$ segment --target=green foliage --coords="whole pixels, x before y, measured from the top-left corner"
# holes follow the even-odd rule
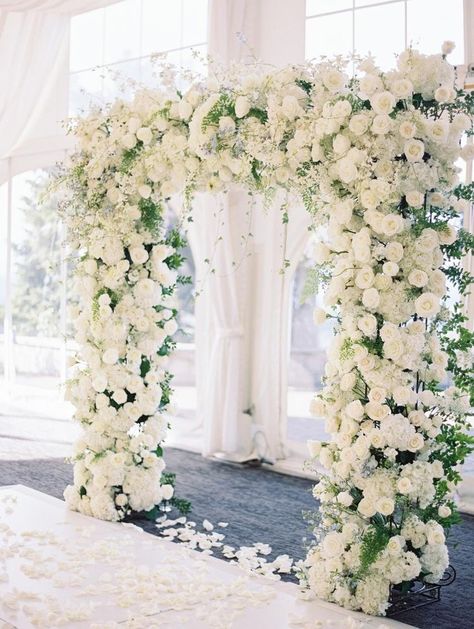
[[[153,234],[158,233],[163,223],[163,209],[161,205],[156,203],[149,198],[147,199],[141,198],[138,204],[141,214],[141,220],[146,229]]]
[[[257,108],[253,107],[255,108],[250,108],[249,113],[246,115],[249,117],[254,117],[258,119],[262,124],[266,123],[268,119],[268,115],[267,111],[262,109]]]
[[[251,168],[251,172],[257,188],[261,187],[262,179],[261,172],[262,166],[261,162],[257,159],[253,159],[252,161]]]
[[[125,150],[122,155],[122,159],[121,163],[118,170],[122,173],[127,174],[129,173],[137,156],[140,152],[144,143],[138,142],[136,146],[130,149]]]
[[[94,296],[92,302],[92,310],[93,318],[97,321],[99,314],[99,299],[102,295],[107,294],[110,299],[110,306],[112,310],[114,309],[119,300],[118,295],[112,290],[108,288],[101,288]]]
[[[205,131],[210,126],[218,126],[221,117],[228,116],[235,118],[234,98],[228,93],[224,92],[219,96],[218,100],[203,119],[201,125],[202,130]]]
[[[376,561],[379,555],[385,548],[390,538],[389,530],[382,524],[372,524],[366,531],[362,539],[360,555],[360,566],[358,570],[356,578],[360,579],[364,578],[367,574],[371,565]]]
[[[307,269],[304,285],[301,293],[300,302],[302,304],[315,295],[328,284],[331,278],[331,268],[327,265],[317,265]]]
[[[445,422],[441,427],[441,431],[436,440],[440,447],[436,454],[435,458],[442,461],[446,476],[448,480],[457,483],[461,480],[461,476],[458,470],[458,466],[463,464],[468,455],[474,451],[474,437],[466,433],[466,429],[469,429],[465,421],[459,420],[455,420],[449,423]]]

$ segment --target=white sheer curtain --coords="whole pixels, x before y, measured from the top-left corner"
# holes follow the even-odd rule
[[[294,258],[306,237],[308,217],[299,206],[290,208],[290,224],[284,227],[280,210],[281,198],[265,213],[259,201],[254,209],[247,194],[234,188],[219,200],[203,194],[196,203],[195,218],[190,234],[199,279],[205,278],[210,266],[202,260],[212,258],[216,272],[209,274],[196,303],[196,363],[198,398],[198,412],[204,432],[203,455],[219,453],[228,458],[243,460],[258,454],[273,461],[284,455],[283,447],[286,412],[286,376],[288,345],[288,293],[291,273],[280,274],[284,258]],[[290,7],[282,0],[244,0],[237,2],[230,0],[210,0],[208,47],[210,54],[223,63],[242,60],[253,54],[268,63],[283,64],[304,60],[303,42],[292,29],[292,21],[304,29],[304,2],[299,0]],[[275,38],[269,14],[280,13],[281,22],[288,25],[288,38],[283,57],[281,42]],[[241,243],[249,233],[249,213],[252,219],[252,238],[246,246]]]
[[[60,123],[68,116],[69,34],[70,16],[75,13],[93,9],[117,1],[107,0],[0,0],[0,182],[4,181],[9,173],[15,174],[27,169],[55,163],[73,143],[65,134]]]

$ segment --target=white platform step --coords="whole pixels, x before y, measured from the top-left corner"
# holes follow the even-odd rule
[[[186,629],[300,629],[324,627],[353,629],[408,626],[395,621],[352,613],[322,601],[305,602],[299,599],[297,585],[245,575],[239,567],[140,531],[136,527],[99,521],[67,510],[63,502],[20,485],[0,488],[0,628],[28,629],[32,627],[110,629],[116,627]]]

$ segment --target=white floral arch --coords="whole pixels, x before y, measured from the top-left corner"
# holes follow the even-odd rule
[[[456,520],[452,492],[460,476],[454,467],[470,449],[463,434],[469,402],[470,375],[457,364],[455,354],[470,348],[461,314],[453,325],[445,319],[446,274],[465,290],[471,278],[457,269],[462,252],[473,243],[465,233],[458,235],[450,222],[467,202],[471,189],[457,187],[457,157],[471,158],[470,146],[461,150],[461,137],[472,128],[470,96],[456,89],[454,70],[446,60],[447,47],[442,55],[424,56],[411,49],[399,55],[397,69],[383,74],[370,59],[359,63],[358,78],[350,78],[341,59],[268,72],[255,65],[195,84],[182,95],[172,79],[162,91],[140,90],[132,102],[118,101],[105,111],[95,110],[72,127],[80,145],[63,178],[69,197],[63,209],[72,249],[80,253],[75,278],[80,301],[75,314],[77,368],[68,390],[84,432],[74,451],[74,484],[64,492],[70,508],[107,520],[119,520],[132,511],[148,511],[173,494],[170,485],[159,485],[164,464],[160,445],[167,429],[164,414],[170,397],[170,377],[163,364],[173,345],[181,237],[176,231],[166,235],[162,218],[165,199],[181,193],[187,209],[196,190],[222,191],[233,182],[269,197],[280,186],[301,197],[316,226],[327,226],[327,239],[316,247],[315,260],[322,283],[327,285],[324,310],[315,315],[337,317],[337,332],[329,354],[323,391],[314,398],[313,413],[325,417],[331,443],[311,443],[312,454],[329,470],[313,491],[320,501],[315,543],[307,558],[306,581],[318,596],[374,615],[386,612],[390,587],[421,576],[436,583],[449,565],[444,531]],[[456,385],[441,392],[438,386],[450,366]]]

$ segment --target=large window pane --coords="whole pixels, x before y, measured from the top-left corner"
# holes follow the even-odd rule
[[[141,66],[139,58],[138,60],[126,61],[122,63],[115,64],[109,68],[104,69],[103,97],[105,102],[110,102],[119,96],[127,98],[133,96],[137,89],[136,85],[141,79]]]
[[[133,58],[140,56],[140,30],[141,4],[140,0],[128,0],[108,6],[105,10],[105,24],[104,61],[106,64]]]
[[[310,403],[315,391],[321,389],[327,350],[333,336],[333,327],[330,319],[323,325],[316,326],[313,319],[313,311],[316,306],[322,307],[322,293],[305,300],[305,296],[309,264],[307,260],[303,259],[298,266],[295,272],[291,302],[291,328],[290,355],[288,373],[287,439],[291,442],[293,447],[298,443],[301,450],[308,439],[328,439],[324,431],[324,422],[311,417],[309,410]]]
[[[175,0],[173,3],[168,0],[143,0],[143,29],[142,54],[149,54],[181,47],[182,45],[182,33],[181,29],[182,17],[182,4],[181,0]]]
[[[352,53],[353,48],[352,29],[352,12],[343,13],[312,18],[306,21],[306,58],[310,59],[321,56],[331,56],[340,54],[345,55]]]
[[[70,75],[69,96],[69,115],[77,115],[82,112],[87,110],[91,104],[103,103],[102,95],[103,91],[103,70],[98,69],[96,70],[88,70]]]
[[[202,43],[207,40],[207,18],[208,0],[182,0],[183,4],[182,13],[182,46],[190,46]]]
[[[405,48],[405,8],[404,3],[398,3],[366,8],[355,11],[355,52],[363,56],[369,53],[373,55],[377,64],[383,69],[389,69],[395,66],[395,55]]]
[[[104,51],[103,47],[104,35],[104,9],[97,10],[83,13],[71,18],[70,50],[70,70],[73,72],[104,64]]]
[[[456,44],[456,50],[448,57],[452,64],[458,64],[464,63],[463,46],[464,39],[463,28],[463,0],[451,0],[447,2],[443,0],[409,0],[407,5],[408,17],[408,42],[424,53],[440,53],[443,41],[452,39]]]

